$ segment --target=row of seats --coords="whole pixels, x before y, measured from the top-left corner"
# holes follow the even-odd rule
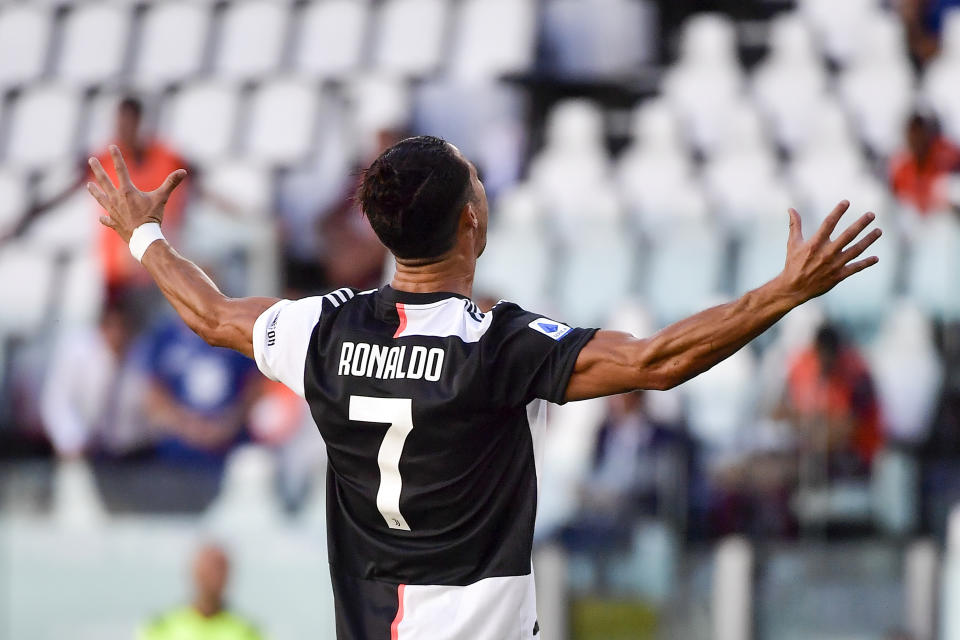
[[[442,67],[456,77],[486,77],[528,70],[532,62],[536,22],[535,5],[531,0],[466,0],[454,4],[445,0],[391,0],[375,4],[369,0],[327,0],[305,3],[268,0],[236,0],[223,7],[211,3],[177,0],[140,4],[104,1],[81,3],[59,11],[48,1],[0,5],[0,90],[52,77],[82,88],[121,80],[150,91],[208,74],[221,80],[244,81],[259,79],[287,70],[317,78],[346,78],[365,67],[403,76],[423,76]]]

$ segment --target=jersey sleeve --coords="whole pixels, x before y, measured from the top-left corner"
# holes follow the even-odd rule
[[[491,329],[485,337],[485,361],[489,367],[487,374],[494,387],[492,391],[496,401],[513,406],[524,404],[538,398],[559,404],[563,403],[567,385],[580,351],[595,334],[597,329],[575,328],[541,315],[527,311],[512,303],[501,302],[492,309],[494,316]]]
[[[253,332],[253,346],[256,364],[261,372],[269,379],[283,383],[298,395],[304,397],[304,373],[306,357],[312,335],[320,318],[324,297],[309,297],[297,301],[281,300],[262,313],[255,322]]]

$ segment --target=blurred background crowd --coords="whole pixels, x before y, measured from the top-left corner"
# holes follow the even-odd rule
[[[791,314],[753,344],[708,373],[670,392],[644,392],[555,408],[543,460],[537,543],[561,588],[540,597],[551,638],[960,638],[960,566],[951,574],[951,549],[960,544],[949,518],[960,487],[960,1],[931,0],[0,0],[0,576],[0,638],[129,638],[133,624],[177,603],[185,557],[204,535],[227,541],[239,562],[236,600],[258,617],[269,638],[329,637],[331,620],[322,521],[325,450],[303,402],[234,352],[209,347],[180,323],[114,232],[98,226],[96,204],[85,194],[86,158],[118,143],[138,187],[154,189],[173,168],[188,167],[190,177],[167,206],[165,234],[180,251],[203,266],[228,294],[302,297],[345,286],[371,289],[389,281],[392,266],[352,198],[360,170],[395,140],[418,132],[444,136],[477,164],[491,202],[489,244],[479,266],[474,298],[486,308],[501,297],[574,324],[623,329],[641,335],[766,282],[783,267],[789,205],[800,210],[808,234],[841,197],[879,216],[878,266]],[[746,545],[748,616],[726,636],[715,610],[728,589],[717,552],[729,539]],[[216,565],[227,552],[209,544],[200,554]]]

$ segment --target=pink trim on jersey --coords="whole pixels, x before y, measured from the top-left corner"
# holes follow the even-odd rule
[[[404,596],[405,584],[398,584],[398,610],[395,618],[391,626],[391,640],[398,640],[398,629],[404,615]],[[397,304],[399,308],[401,305]]]
[[[405,311],[405,307],[403,303],[396,303],[397,312],[399,317],[400,322],[398,327],[393,337],[396,338],[400,337],[402,333],[406,328],[407,324],[407,316]]]

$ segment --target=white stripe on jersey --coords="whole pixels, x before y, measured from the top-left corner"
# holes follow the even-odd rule
[[[394,337],[417,336],[427,336],[442,337],[457,336],[467,343],[478,342],[492,323],[492,313],[480,314],[476,307],[471,301],[455,297],[451,297],[438,302],[427,304],[409,304],[399,303],[406,317],[406,326]]]
[[[536,399],[527,404],[527,418],[531,434],[534,457],[534,461],[537,478],[537,488],[539,493],[540,480],[541,478],[541,467],[543,459],[543,451],[547,422],[547,416],[549,403],[546,400]]]
[[[534,634],[537,623],[534,578],[532,571],[529,575],[487,578],[466,586],[404,585],[403,591],[402,616],[396,623],[395,640],[469,640],[540,639],[540,633]]]

